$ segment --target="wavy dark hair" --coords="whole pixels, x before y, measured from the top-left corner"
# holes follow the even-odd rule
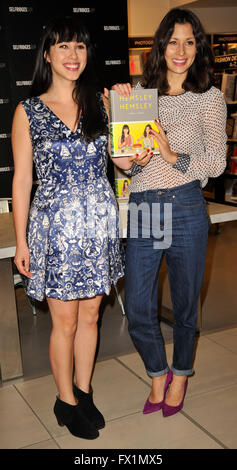
[[[166,94],[169,89],[167,78],[167,68],[166,61],[164,56],[166,48],[174,30],[175,24],[191,24],[196,42],[196,47],[197,51],[195,59],[189,70],[186,78],[182,85],[185,91],[191,91],[197,93],[201,93],[207,91],[214,83],[213,74],[214,60],[211,48],[201,23],[197,16],[190,10],[175,8],[168,12],[161,22],[155,34],[153,46],[147,60],[144,70],[142,85],[147,88],[158,88],[159,94]]]
[[[121,142],[124,142],[125,140],[125,135],[124,130],[127,129],[128,131],[128,135],[130,134],[130,130],[128,125],[126,124],[124,125],[123,125],[121,137]]]
[[[33,96],[38,96],[46,92],[52,84],[52,76],[51,65],[45,60],[45,53],[49,52],[51,46],[60,42],[69,42],[73,40],[85,43],[87,50],[87,63],[84,70],[76,82],[73,92],[73,98],[78,105],[78,110],[77,121],[79,118],[80,112],[82,112],[82,132],[86,140],[90,141],[102,134],[107,133],[107,126],[101,110],[99,99],[99,81],[97,81],[98,74],[95,68],[95,59],[94,48],[91,41],[89,33],[86,27],[76,19],[72,17],[66,17],[62,18],[57,18],[51,21],[45,28],[40,40],[37,54],[30,95]]]
[[[148,127],[149,129],[149,133],[152,128],[153,127],[149,124],[148,123],[145,127],[144,132],[143,134],[145,138],[146,138],[148,134],[146,130]]]

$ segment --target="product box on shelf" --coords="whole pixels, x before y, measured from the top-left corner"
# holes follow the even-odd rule
[[[233,119],[234,117],[234,123],[232,137],[233,139],[237,139],[237,113],[231,115],[232,117]]]
[[[131,180],[122,170],[115,166],[114,165],[115,185],[115,192],[116,198],[120,199],[121,200],[127,200],[129,197],[129,187]]]
[[[237,179],[226,179],[225,184],[225,202],[237,203]]]
[[[231,74],[232,73],[226,74],[228,73],[223,73],[222,78],[221,91],[224,93],[227,103],[235,101],[236,89],[237,80],[236,82],[237,75],[235,73]]]

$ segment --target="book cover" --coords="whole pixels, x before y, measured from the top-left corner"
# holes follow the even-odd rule
[[[157,153],[158,151],[158,145],[149,133],[151,128],[157,131],[154,120],[158,118],[158,94],[157,89],[140,89],[132,91],[129,97],[125,97],[114,91],[110,91],[110,126],[111,148],[111,156],[114,157],[128,156],[143,152],[147,147]]]
[[[234,74],[225,74],[224,72],[222,79],[221,91],[224,93],[227,103],[233,101],[235,97],[235,89],[236,75]]]
[[[129,191],[129,187],[131,180],[122,170],[115,166],[114,166],[115,186],[115,194],[118,199],[123,200],[128,200],[130,192]]]
[[[129,193],[130,178],[126,177],[128,178],[119,178],[115,179],[115,189],[116,197],[120,199],[128,199],[129,197],[130,191]]]
[[[230,116],[234,118],[234,124],[232,136],[233,139],[237,139],[237,113],[235,113]]]

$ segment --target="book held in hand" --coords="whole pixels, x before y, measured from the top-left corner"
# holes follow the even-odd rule
[[[159,148],[155,140],[150,134],[151,129],[158,131],[153,121],[158,118],[158,94],[157,89],[137,89],[132,91],[129,97],[122,96],[115,91],[110,91],[110,101],[109,99],[110,116],[111,157],[117,157],[128,156],[143,152],[145,149],[149,149],[158,154]]]

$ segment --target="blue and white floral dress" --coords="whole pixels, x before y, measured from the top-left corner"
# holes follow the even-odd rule
[[[46,296],[63,300],[90,298],[98,294],[109,294],[111,287],[124,274],[121,241],[119,237],[119,221],[116,200],[106,175],[108,136],[103,134],[88,144],[81,133],[82,116],[76,131],[72,132],[43,102],[39,97],[34,97],[21,102],[28,117],[33,148],[33,156],[39,185],[30,208],[27,232],[27,237],[30,254],[30,270],[33,274],[31,279],[26,278],[26,293],[35,299],[43,300]],[[101,98],[100,98],[104,119],[108,119]]]

